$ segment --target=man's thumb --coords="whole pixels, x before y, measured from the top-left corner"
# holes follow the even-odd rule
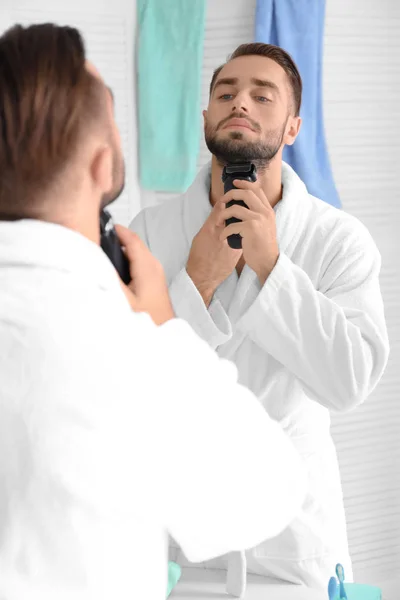
[[[125,252],[129,260],[135,258],[135,249],[139,247],[143,246],[143,242],[137,234],[129,229],[121,225],[117,224],[115,228],[116,233],[121,244],[125,248]]]

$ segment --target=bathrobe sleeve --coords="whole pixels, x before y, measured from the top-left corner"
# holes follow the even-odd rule
[[[196,333],[214,349],[228,341],[232,336],[232,328],[230,320],[219,300],[214,297],[207,309],[200,294],[184,267],[172,278],[169,287],[169,292],[175,315],[189,323]],[[153,251],[147,234],[145,218],[145,211],[141,211],[131,223],[129,227],[132,231],[136,232],[145,244]],[[160,259],[165,269],[168,258],[168,252]]]
[[[214,350],[220,345],[228,341],[232,336],[232,329],[230,320],[220,302],[217,298],[213,298],[208,308],[206,307],[200,294],[193,282],[187,273],[184,267],[175,277],[169,287],[170,296],[176,316],[183,319],[189,323],[199,336],[209,344]]]
[[[340,411],[351,409],[365,400],[377,384],[383,373],[388,359],[389,347],[379,280],[381,261],[379,252],[372,238],[365,228],[357,228],[350,240],[336,240],[331,255],[327,257],[317,290],[308,275],[285,255],[281,254],[274,269],[266,281],[256,299],[237,324],[238,328],[249,336],[256,344],[281,363],[297,377],[310,397],[331,410]]]
[[[165,478],[165,492],[162,497],[166,528],[182,549],[189,561],[200,562],[234,551],[250,548],[280,533],[296,515],[304,499],[307,481],[303,462],[289,439],[278,424],[270,418],[255,396],[246,388],[238,383],[237,369],[232,362],[220,358],[182,319],[172,319],[155,331],[149,358],[156,377],[150,384],[162,388],[164,401],[157,404],[157,422],[163,424],[168,440],[161,458],[167,462],[163,470]],[[141,352],[146,352],[146,346],[142,343]],[[146,336],[146,345],[150,339],[150,331]]]

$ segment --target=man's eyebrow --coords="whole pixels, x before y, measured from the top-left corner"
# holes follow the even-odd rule
[[[238,78],[219,78],[215,84],[214,89],[221,85],[234,85],[238,83]]]
[[[280,92],[278,85],[273,82],[269,80],[263,80],[256,78],[251,78],[251,83],[258,87],[265,87],[271,89],[275,91],[279,94]]]
[[[256,78],[252,78],[251,81],[252,84],[258,87],[264,87],[276,91],[279,95],[280,91],[278,85],[273,82],[269,80],[264,80]],[[238,78],[219,78],[215,84],[214,91],[218,86],[223,85],[236,85],[238,82]]]

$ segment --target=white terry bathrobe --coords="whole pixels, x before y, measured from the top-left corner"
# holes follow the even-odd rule
[[[308,493],[300,514],[283,533],[246,552],[248,572],[282,579],[290,582],[326,588],[337,562],[343,563],[348,582],[352,580],[351,560],[349,556],[343,499],[337,457],[330,433],[330,411],[346,411],[363,402],[379,381],[387,363],[389,348],[382,301],[378,279],[381,259],[375,244],[364,225],[352,216],[325,203],[309,194],[304,184],[285,162],[282,169],[283,198],[275,207],[280,258],[262,288],[254,271],[246,265],[239,278],[236,270],[217,288],[208,310],[185,269],[192,241],[210,213],[210,163],[203,168],[187,192],[161,205],[143,209],[129,227],[138,234],[164,266],[176,315],[188,321],[192,327],[220,356],[231,359],[238,368],[240,382],[252,390],[272,418],[277,420],[293,441],[306,464],[308,475]],[[198,566],[226,568],[228,560],[225,556]],[[179,549],[175,559],[183,566],[189,565]],[[241,474],[237,472],[237,480],[232,482],[232,495],[241,483]]]

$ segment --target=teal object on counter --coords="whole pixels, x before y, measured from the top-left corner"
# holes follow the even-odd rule
[[[329,600],[336,600],[336,595],[338,587],[338,585],[337,581],[335,577],[331,577],[329,581],[328,588],[328,594]]]
[[[345,583],[344,585],[347,597],[348,600],[382,600],[382,591],[378,588],[373,586],[351,583]],[[337,593],[335,600],[340,600],[340,593]]]
[[[382,593],[380,589],[373,586],[351,583],[345,583],[345,576],[343,567],[339,562],[335,569],[338,580],[338,582],[335,577],[331,577],[328,584],[328,594],[329,600],[382,600]]]
[[[340,600],[348,600],[344,584],[345,579],[345,575],[343,567],[340,563],[338,563],[335,570],[336,572],[337,577],[339,581],[339,594]]]
[[[138,43],[137,88],[138,110],[139,169],[140,185],[145,189],[170,192],[184,192],[192,182],[197,172],[197,158],[200,146],[201,124],[201,75],[203,56],[206,0],[137,0]]]
[[[177,563],[170,561],[168,563],[168,578],[167,595],[167,599],[171,593],[171,592],[178,582],[181,576],[181,568]]]

